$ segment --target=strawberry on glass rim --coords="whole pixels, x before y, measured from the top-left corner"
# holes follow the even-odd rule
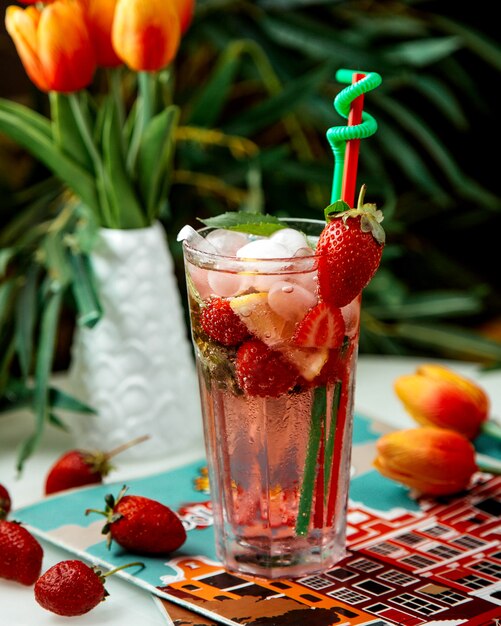
[[[334,307],[342,307],[354,300],[369,283],[379,267],[385,242],[385,233],[381,224],[384,214],[373,204],[364,204],[366,186],[362,185],[358,200],[357,208],[350,208],[348,204],[340,200],[325,208],[326,225],[320,236],[316,251],[318,258],[318,280],[320,294],[323,301]]]

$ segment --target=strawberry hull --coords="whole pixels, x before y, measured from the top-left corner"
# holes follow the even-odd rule
[[[307,234],[306,240],[311,249],[294,258],[242,259],[198,251],[185,244],[184,249],[193,341],[198,371],[206,448],[218,556],[228,569],[269,578],[303,576],[328,569],[345,555],[346,506],[348,493],[354,377],[357,356],[360,297],[341,308],[324,303],[318,289],[318,259],[313,248],[324,223],[306,221],[295,228]],[[215,298],[223,299],[225,303],[214,306]],[[225,313],[217,320],[216,309]]]

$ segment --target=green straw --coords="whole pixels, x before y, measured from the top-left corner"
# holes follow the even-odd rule
[[[374,134],[377,130],[377,122],[371,115],[364,111],[362,115],[362,123],[352,126],[340,126],[328,128],[326,135],[334,155],[334,170],[331,197],[331,204],[341,199],[345,160],[346,142],[355,139],[364,139]],[[368,72],[357,70],[339,69],[336,74],[336,80],[343,83],[351,83],[354,74],[363,73],[365,77],[342,90],[336,97],[334,101],[334,107],[341,116],[347,119],[352,101],[361,95],[378,87],[382,81],[381,76],[374,72]]]
[[[337,381],[334,391],[334,396],[332,402],[330,427],[325,449],[324,474],[324,491],[325,489],[324,497],[326,501],[330,484],[335,433],[337,424],[337,420],[342,388],[342,383]]]
[[[313,391],[314,395],[311,416],[310,430],[300,497],[296,526],[296,535],[305,535],[308,531],[310,520],[316,474],[316,468],[322,430],[322,426],[325,420],[326,408],[326,387],[318,387]]]

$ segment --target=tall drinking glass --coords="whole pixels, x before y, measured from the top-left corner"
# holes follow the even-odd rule
[[[318,300],[316,242],[325,223],[313,220],[286,220],[286,227],[267,238],[253,238],[241,233],[203,229],[183,243],[192,332],[198,372],[218,559],[230,570],[269,578],[302,576],[327,569],[345,555],[345,534],[351,448],[353,395],[359,331],[360,298],[337,310]]]

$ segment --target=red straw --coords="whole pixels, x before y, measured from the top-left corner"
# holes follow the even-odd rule
[[[354,347],[352,343],[346,356],[346,365],[342,377],[341,384],[342,393],[338,410],[331,469],[330,476],[330,480],[329,493],[327,505],[327,524],[331,526],[334,522],[334,517],[336,513],[336,507],[338,496],[338,490],[341,470],[346,470],[341,467],[344,451],[343,446],[345,430],[347,426],[349,389],[350,383],[350,372],[353,365],[352,358]]]
[[[345,165],[343,174],[342,193],[342,198],[350,207],[354,206],[356,186],[360,139],[353,139],[347,141],[345,157]],[[362,121],[362,115],[364,100],[364,94],[363,93],[351,102],[347,126],[359,125]],[[357,82],[366,76],[362,73],[354,73],[352,79],[352,84]]]

